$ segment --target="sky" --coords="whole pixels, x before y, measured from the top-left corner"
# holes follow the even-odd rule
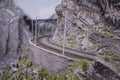
[[[24,12],[26,14],[32,18],[33,19],[35,19],[37,17],[43,19],[49,18],[54,12],[55,14],[55,7],[62,2],[60,1],[62,0],[14,0],[15,4],[19,6]]]

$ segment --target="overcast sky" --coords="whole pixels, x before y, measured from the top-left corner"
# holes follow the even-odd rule
[[[14,1],[19,7],[23,9],[24,12],[32,18],[36,18],[34,17],[39,16],[41,18],[49,18],[54,12],[55,14],[55,8],[59,3],[60,5],[61,0],[14,0]]]

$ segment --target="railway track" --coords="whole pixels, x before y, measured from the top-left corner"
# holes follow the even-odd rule
[[[96,54],[87,52],[78,50],[76,50],[72,48],[66,47],[67,50],[71,50],[75,52],[85,54],[89,56],[93,56],[96,57],[98,55]],[[47,37],[43,39],[47,39],[45,40],[52,45],[58,46],[62,48],[62,45],[59,45],[53,42],[50,37]],[[120,57],[113,57],[112,59],[116,61],[119,61],[120,63]],[[103,56],[104,56],[104,55],[103,54]]]
[[[62,46],[60,45],[58,45],[54,43],[50,40],[50,37],[47,36],[43,37],[37,38],[37,44],[36,45],[45,49],[49,51],[51,52],[49,53],[54,53],[54,54],[62,56],[68,58],[75,60],[80,59],[86,59],[92,61],[92,60],[96,60],[97,58],[95,54],[90,54],[87,52],[75,50],[67,47],[65,49],[65,53],[63,56],[62,51]],[[116,61],[120,61],[120,58],[112,58]]]
[[[44,40],[45,39],[46,41],[47,37],[41,37],[37,39],[37,44],[36,45],[50,51],[50,52],[55,54],[58,55],[62,55],[60,56],[64,57],[74,60],[81,59],[94,60],[95,58],[96,57],[85,55],[84,56],[82,52],[80,55],[80,53],[72,51],[71,49],[71,51],[67,50],[65,50],[65,54],[63,56],[62,52],[62,48],[60,48],[59,44],[57,48],[56,46],[58,45],[54,46],[52,46],[45,43]],[[48,39],[47,42],[49,43]]]
[[[57,44],[50,41],[49,37],[41,37],[37,38],[37,44],[36,45],[32,42],[34,45],[35,46],[39,48],[39,49],[43,49],[43,50],[48,52],[54,55],[60,56],[61,57],[68,58],[68,59],[73,61],[74,60],[86,59],[90,61],[96,61],[100,62],[107,67],[116,73],[119,74],[117,70],[118,70],[116,67],[116,65],[113,65],[106,62],[102,59],[97,57],[95,56],[97,55],[92,55],[88,53],[81,51],[79,51],[68,48],[65,49],[65,53],[63,56],[62,51],[62,46],[58,45]],[[120,63],[120,59],[119,59],[117,60],[115,61],[119,61]],[[115,66],[114,68],[112,67]]]

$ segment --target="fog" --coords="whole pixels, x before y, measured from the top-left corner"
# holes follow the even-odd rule
[[[46,19],[44,18],[49,18],[54,12],[55,14],[55,8],[59,3],[60,5],[61,0],[14,0],[15,4],[21,8],[24,12],[26,14],[33,19],[37,18],[36,17],[36,16],[43,19],[43,18]]]

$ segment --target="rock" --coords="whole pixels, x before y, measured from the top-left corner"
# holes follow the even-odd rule
[[[86,77],[86,74],[79,69],[76,69],[74,72],[74,74],[76,74],[80,80],[83,80],[83,77]]]
[[[96,2],[100,5],[99,6],[103,12],[105,20],[107,21],[109,25],[113,25],[112,26],[111,28],[116,29],[120,29],[119,27],[120,25],[119,20],[120,22],[120,11],[119,13],[120,9],[120,6],[116,4],[119,4],[120,2],[120,0],[99,0]],[[106,5],[105,6],[105,4],[106,4]]]
[[[119,80],[120,79],[120,75],[118,74],[120,74],[119,69],[118,71],[114,71],[118,69],[117,68],[113,67],[108,63],[105,62],[101,60],[96,60],[98,61],[95,61],[94,67],[94,71],[106,80]],[[112,68],[111,69],[111,67],[112,67]]]
[[[89,26],[95,24],[95,22],[93,22],[98,20],[99,23],[100,20],[98,19],[101,19],[100,16],[101,15],[96,12],[94,12],[95,10],[92,12],[93,11],[89,11],[91,10],[92,10],[90,6],[90,10],[89,9],[89,6],[87,10],[87,8],[85,9],[84,7],[86,6],[80,6],[73,1],[67,1],[67,4],[64,0],[62,3],[63,4],[61,4],[56,7],[56,11],[58,14],[59,19],[58,22],[58,29],[56,29],[56,31],[53,37],[53,40],[59,43],[60,44],[63,39],[63,31],[65,22],[64,21],[65,17],[64,19],[65,16],[64,11],[65,13],[65,8],[66,8],[68,13],[67,18],[67,23],[66,34],[67,42],[68,44],[65,45],[69,47],[69,39],[70,40],[75,42],[70,44],[73,44],[74,47],[78,45],[77,44],[83,44],[78,46],[80,47],[76,47],[79,49],[83,49],[84,50],[88,45],[90,50],[90,48],[94,48],[92,47],[96,45],[92,44],[89,40],[88,42],[86,41],[86,37],[84,37],[88,34],[86,32],[88,27],[90,30],[88,31],[90,31],[89,35],[93,29],[94,31],[97,27],[100,28],[98,27],[100,26],[96,25],[92,27],[93,26]],[[77,39],[79,35],[80,36],[83,35],[81,40],[80,38],[79,40]],[[90,43],[87,45],[83,43]],[[76,37],[72,38],[75,34]],[[94,14],[92,15],[87,15],[89,14]],[[66,4],[66,7],[63,6]],[[73,43],[78,43],[76,44],[75,44]],[[97,11],[99,11],[98,9]],[[60,13],[62,14],[59,14]],[[95,16],[97,17],[94,17]]]
[[[65,17],[67,21],[66,24],[66,33],[65,31],[66,37],[66,47],[71,47],[74,49],[85,51],[92,53],[101,54],[119,58],[120,56],[120,22],[119,24],[120,18],[120,6],[118,5],[120,2],[120,0],[62,0],[62,3],[57,6],[56,8],[56,12],[58,16],[57,28],[52,39],[52,40],[58,44],[63,44],[65,20]],[[99,64],[96,68],[96,65],[92,65],[91,64],[91,68],[90,68],[85,76],[86,76],[92,79],[93,80],[119,80],[119,72],[117,73],[115,73],[116,69],[115,68],[110,68],[110,66],[104,65],[108,63],[106,63],[98,62],[96,60],[95,64],[97,63]],[[81,72],[80,78],[81,78],[83,74]],[[67,17],[65,13],[65,12],[67,11]],[[102,70],[97,68],[101,68],[102,66]],[[118,67],[120,66],[115,66]],[[118,62],[117,64],[119,64]],[[115,69],[115,71],[113,70]],[[118,69],[117,71],[119,71]],[[78,72],[80,72],[79,70]]]
[[[13,68],[12,70],[13,72],[17,72],[19,70],[17,68]]]
[[[38,74],[38,71],[34,70],[33,71],[34,74]]]
[[[120,74],[119,70],[115,67],[113,67],[113,64],[102,61],[104,60],[99,59],[97,60],[95,60],[94,63],[90,64],[89,63],[89,68],[86,73],[84,72],[80,69],[79,68],[74,71],[74,75],[75,73],[79,78],[80,79],[89,78],[91,80],[119,80],[120,79],[120,75],[118,74]]]
[[[102,46],[102,50],[101,50],[103,54],[111,53],[111,52],[116,54],[119,55],[120,52],[119,49],[120,47],[119,47],[119,40],[118,41],[116,40],[117,42],[114,44],[114,41],[115,39],[119,39],[119,32],[117,32],[119,30],[117,29],[117,31],[116,30],[115,28],[118,28],[119,25],[118,21],[119,21],[119,15],[120,13],[119,10],[116,10],[118,7],[113,7],[114,4],[116,4],[117,1],[113,0],[114,3],[112,3],[111,1],[108,0],[93,0],[91,1],[91,0],[75,0],[73,1],[73,0],[62,0],[62,3],[56,7],[56,12],[58,16],[58,22],[57,22],[57,25],[58,26],[54,34],[53,38],[52,39],[54,40],[54,42],[57,42],[58,44],[62,44],[63,43],[63,35],[64,33],[63,32],[64,31],[64,26],[65,26],[65,17],[66,17],[67,21],[66,25],[68,26],[66,27],[66,45],[67,47],[71,47],[78,50],[83,50],[83,51],[92,52],[93,53],[94,52],[94,53],[99,53],[99,49],[101,49],[101,46]],[[109,49],[109,52],[108,52],[108,50],[105,49],[105,51],[103,50],[103,48],[106,48],[107,47]],[[101,38],[104,40],[106,38],[107,39],[107,42],[106,41],[101,41]],[[67,10],[67,18],[65,14],[65,11]],[[93,35],[93,34],[97,36],[97,38],[93,36],[90,35]],[[105,3],[108,4],[109,6],[105,5]],[[107,31],[104,31],[105,29],[108,29]],[[99,39],[99,42],[95,41]],[[108,20],[107,17],[111,18]],[[103,34],[105,38],[102,38],[103,37]],[[109,40],[108,39],[111,39],[111,41]],[[99,34],[99,35],[96,35],[96,34]],[[113,44],[110,44],[110,43],[113,43]],[[104,3],[104,1],[106,2]],[[102,12],[101,10],[103,10]],[[108,13],[109,15],[107,15]],[[116,44],[116,43],[118,43],[118,44]],[[114,44],[114,46],[112,46]],[[115,45],[117,45],[116,47]]]
[[[11,67],[13,67],[15,65],[14,62],[12,62],[8,65]]]
[[[3,60],[1,63],[3,66],[5,64]]]
[[[0,75],[4,73],[2,72],[4,71],[0,70]]]
[[[12,0],[0,0],[0,50],[1,54],[0,52],[1,55],[5,55],[6,57],[6,61],[12,61],[9,59],[13,59],[18,57],[25,49],[27,45],[29,37],[29,36],[28,32],[29,34],[27,27],[28,27],[25,22],[23,18],[24,14],[21,9],[14,4]],[[3,58],[5,58],[4,56]]]

